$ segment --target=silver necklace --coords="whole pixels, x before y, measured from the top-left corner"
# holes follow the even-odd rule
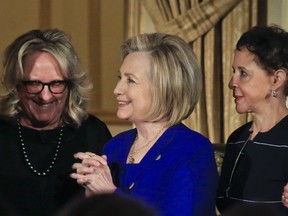
[[[38,171],[32,164],[28,156],[27,152],[23,138],[21,129],[20,120],[18,117],[17,121],[19,138],[22,151],[24,158],[28,166],[32,172],[34,174],[35,174],[39,176],[46,176],[51,170],[57,159],[57,158],[61,143],[62,140],[63,130],[64,125],[62,124],[60,128],[60,131],[58,140],[55,152],[53,158],[48,167],[45,171],[41,172]]]
[[[229,180],[228,187],[227,186],[225,193],[226,191],[226,197],[230,197],[230,189],[232,182],[232,181],[234,174],[236,168],[240,157],[242,155],[243,151],[245,148],[250,139],[251,139],[253,131],[250,131],[249,129],[249,137],[248,137],[240,150],[234,163],[233,169],[232,169]]]

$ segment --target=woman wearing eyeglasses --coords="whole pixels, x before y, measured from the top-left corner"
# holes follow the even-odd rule
[[[45,31],[36,30],[30,31],[19,37],[7,47],[4,58],[4,71],[2,75],[2,90],[0,101],[0,196],[13,204],[20,215],[52,215],[66,202],[83,191],[83,188],[70,178],[71,167],[75,160],[72,155],[80,151],[90,151],[99,154],[107,140],[111,138],[111,134],[104,123],[87,112],[87,97],[90,87],[85,73],[82,69],[77,55],[67,35],[63,32],[56,29],[43,30]]]

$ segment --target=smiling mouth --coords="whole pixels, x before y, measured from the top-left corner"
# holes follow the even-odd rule
[[[118,104],[121,105],[126,105],[130,103],[131,102],[127,102],[121,101],[122,102],[118,101]]]
[[[52,105],[53,102],[46,103],[36,102],[35,102],[37,105],[43,108],[47,108]]]

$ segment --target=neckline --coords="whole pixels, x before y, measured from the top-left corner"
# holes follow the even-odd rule
[[[35,165],[33,165],[30,158],[29,159],[29,154],[26,144],[25,146],[24,138],[22,132],[22,128],[24,127],[37,132],[42,132],[32,128],[26,127],[21,125],[20,122],[19,118],[17,118],[17,126],[18,134],[20,145],[22,155],[25,162],[29,168],[32,172],[34,174],[38,176],[44,176],[48,175],[54,166],[55,163],[58,157],[60,148],[62,143],[63,133],[64,124],[61,125],[58,137],[57,144],[54,154],[51,161],[47,167],[47,168],[40,172],[40,171],[35,168]],[[54,130],[59,130],[59,128],[57,129],[52,129],[49,131]],[[43,131],[47,132],[46,130]]]
[[[288,115],[285,115],[284,117],[280,119],[277,123],[268,130],[266,131],[259,131],[258,134],[263,134],[268,133],[274,130],[276,129],[274,128],[276,128],[283,124],[283,122],[288,120]],[[252,128],[253,122],[252,120],[251,125],[249,131]],[[257,135],[254,137],[255,138]]]

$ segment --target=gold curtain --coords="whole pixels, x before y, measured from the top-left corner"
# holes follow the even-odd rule
[[[175,34],[181,37],[190,44],[197,56],[203,72],[203,93],[192,115],[184,121],[186,125],[208,137],[212,143],[224,143],[232,131],[249,120],[249,116],[244,114],[240,115],[236,113],[231,91],[227,88],[231,76],[233,55],[235,45],[241,34],[252,26],[257,24],[257,16],[258,0],[142,0],[143,4],[155,25],[157,31]]]

